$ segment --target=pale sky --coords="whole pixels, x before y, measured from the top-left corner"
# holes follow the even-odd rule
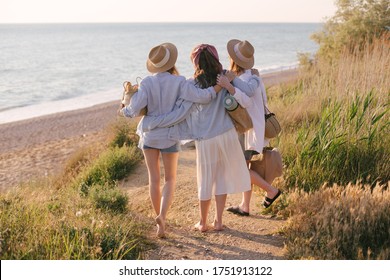
[[[336,10],[333,0],[213,0],[195,0],[191,1],[185,0],[0,0],[0,23],[46,23],[51,22],[55,23],[82,22],[323,22],[334,14]]]

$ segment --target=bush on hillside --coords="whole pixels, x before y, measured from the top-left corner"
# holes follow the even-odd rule
[[[361,48],[367,43],[371,42],[375,39],[389,33],[390,23],[390,2],[387,0],[336,0],[337,9],[336,14],[325,22],[323,30],[312,35],[312,39],[318,43],[320,48],[317,54],[321,57],[327,60],[337,59],[344,49],[354,51],[356,47]]]
[[[131,147],[124,146],[120,148],[119,147],[111,148],[102,153],[97,160],[93,162],[91,166],[87,167],[79,176],[76,180],[77,184],[80,188],[81,193],[87,195],[91,186],[96,185],[115,185],[116,181],[125,178],[141,159],[141,154],[138,148],[133,146]]]
[[[127,119],[125,118],[121,118],[111,125],[111,134],[112,134],[109,146],[114,147],[133,146],[137,146],[138,141],[139,137],[135,132],[136,128],[135,127],[135,122]]]

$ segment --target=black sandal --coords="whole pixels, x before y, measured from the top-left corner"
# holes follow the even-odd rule
[[[249,216],[249,213],[242,210],[241,210],[239,206],[231,206],[233,207],[228,207],[226,210],[234,214],[242,216]]]
[[[279,189],[277,194],[276,194],[274,198],[265,197],[264,201],[263,202],[263,207],[266,208],[270,207],[275,200],[280,196],[282,192]]]

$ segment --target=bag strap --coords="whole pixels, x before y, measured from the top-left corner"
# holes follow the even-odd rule
[[[265,104],[264,98],[264,94],[266,93],[264,93],[262,88],[260,84],[260,86],[261,94],[263,102],[264,110],[265,115],[270,114],[268,113],[272,113],[270,111]]]

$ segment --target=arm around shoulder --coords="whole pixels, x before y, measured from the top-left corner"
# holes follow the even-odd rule
[[[182,93],[181,94],[181,98],[188,101],[195,103],[207,104],[208,103],[216,97],[216,91],[213,86],[205,89],[197,88],[199,87],[195,86],[194,82],[190,80],[185,80],[182,84],[181,89]]]

